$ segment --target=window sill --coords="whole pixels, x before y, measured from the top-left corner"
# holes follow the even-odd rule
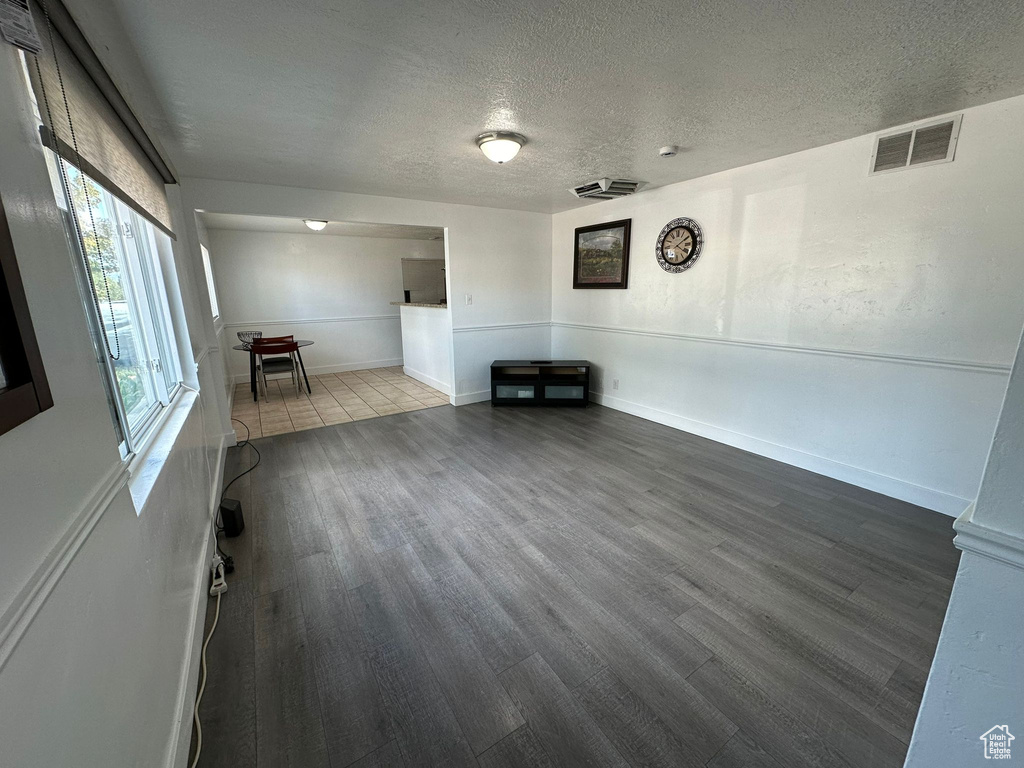
[[[164,410],[150,431],[139,451],[128,459],[128,469],[130,476],[129,487],[137,514],[141,514],[184,425],[198,398],[197,392],[180,387],[172,401]]]

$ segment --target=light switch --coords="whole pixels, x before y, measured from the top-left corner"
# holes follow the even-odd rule
[[[468,306],[473,304],[473,299],[472,294],[466,294],[465,297],[465,304]]]

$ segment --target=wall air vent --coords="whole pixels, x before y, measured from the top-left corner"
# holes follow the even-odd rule
[[[633,194],[646,183],[624,179],[611,179],[605,178],[576,186],[571,190],[573,194],[580,198],[611,199]]]
[[[876,139],[875,149],[872,158],[870,175],[938,163],[953,161],[961,122],[962,114],[953,117],[929,122],[895,132],[879,135]]]

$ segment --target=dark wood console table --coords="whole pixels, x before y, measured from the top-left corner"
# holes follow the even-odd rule
[[[491,364],[491,405],[555,405],[585,407],[589,403],[590,383],[590,362],[585,360],[497,360]]]

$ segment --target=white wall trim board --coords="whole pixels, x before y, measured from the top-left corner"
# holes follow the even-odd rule
[[[225,323],[223,328],[232,328],[308,324],[334,323],[341,322],[377,321],[394,320],[400,320],[400,314],[388,314],[386,315],[352,316],[344,317],[323,317],[300,319],[268,320],[257,320]]]
[[[1011,369],[1011,364],[955,360],[939,358],[909,356],[797,345],[772,342],[765,342],[640,329],[558,321],[552,321],[551,326],[631,335],[673,339],[702,343],[709,343],[811,354],[889,362],[904,364],[965,370],[982,373],[1008,375]]]
[[[403,372],[407,375],[449,396],[452,394],[451,387],[443,382],[432,377],[426,374],[411,368],[407,366],[403,366]]]
[[[485,390],[459,395],[453,396],[453,404],[456,406],[466,405],[490,400],[491,396],[490,390]]]
[[[390,359],[318,366],[306,366],[306,372],[308,376],[330,373],[399,366],[403,364],[403,358]],[[244,374],[237,374],[232,377],[235,384],[249,383],[249,373]]]
[[[466,333],[507,329],[515,329],[531,327],[549,327],[553,324],[549,321],[529,321],[527,322],[522,322],[498,324],[488,324],[482,325],[457,327],[452,329],[452,333]]]
[[[201,659],[201,646],[205,625],[206,598],[208,598],[207,580],[211,559],[211,550],[214,540],[212,524],[218,509],[224,481],[227,448],[236,443],[234,432],[221,435],[218,444],[217,463],[211,487],[209,514],[210,521],[196,570],[189,630],[186,636],[186,647],[178,689],[176,710],[179,714],[179,723],[176,737],[168,750],[164,768],[173,768],[177,765],[184,765],[190,745],[194,700],[198,686],[198,672]],[[178,754],[185,754],[184,758],[178,760]]]
[[[754,437],[690,419],[602,393],[591,391],[591,401],[643,418],[745,450],[826,476],[871,490],[952,516],[960,514],[970,501],[937,490],[916,485],[908,482]]]
[[[211,352],[216,350],[216,347],[205,347],[199,349],[198,353],[194,352],[193,355],[194,362],[197,369]]]
[[[94,488],[86,502],[72,519],[66,530],[0,618],[0,669],[1,671],[51,593],[118,493],[128,484],[129,476],[127,465],[120,462],[110,468],[106,474]]]
[[[961,550],[971,552],[1008,565],[1024,570],[1024,538],[988,527],[973,520],[975,506],[972,502],[956,520],[953,526],[956,533],[953,544]]]

